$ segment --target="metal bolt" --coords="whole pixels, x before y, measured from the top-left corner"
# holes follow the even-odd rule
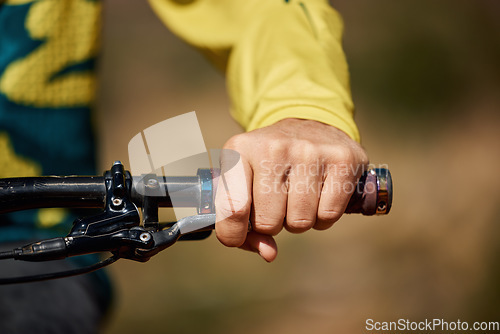
[[[66,246],[68,246],[72,243],[73,239],[73,237],[65,237],[64,239]]]
[[[147,186],[153,188],[159,187],[158,186],[158,181],[155,179],[149,179],[147,183]]]
[[[123,203],[122,199],[118,198],[114,198],[113,200],[112,198],[112,202],[114,206],[119,206]]]
[[[151,239],[151,235],[150,234],[145,232],[146,233],[141,233],[140,236],[140,240],[144,242],[147,242]]]

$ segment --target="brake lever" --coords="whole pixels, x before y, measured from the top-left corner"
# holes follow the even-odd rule
[[[122,164],[117,161],[105,176],[106,192],[106,202],[104,211],[93,216],[76,219],[70,232],[66,237],[55,238],[32,243],[14,250],[13,255],[14,259],[29,261],[43,261],[60,259],[70,256],[109,251],[118,257],[142,262],[146,262],[154,255],[170,246],[183,236],[195,235],[195,232],[211,231],[215,224],[215,214],[203,214],[182,218],[166,230],[160,230],[158,223],[152,221],[157,218],[158,204],[151,201],[144,213],[146,220],[144,226],[140,226],[140,216],[137,206],[130,200],[129,193],[130,185]]]
[[[127,193],[127,181],[122,163],[115,163],[105,177],[106,193],[106,201],[104,211],[93,216],[76,219],[71,230],[67,236],[50,239],[32,243],[13,250],[13,259],[28,261],[43,261],[60,259],[70,256],[109,251],[118,256],[126,258],[130,257],[138,247],[152,247],[153,243],[151,232],[140,226],[140,217],[137,206],[131,201]]]
[[[153,246],[150,248],[137,248],[134,255],[127,257],[129,259],[144,262],[149,260],[153,256],[165,249],[171,246],[183,236],[204,231],[210,231],[215,227],[216,215],[214,214],[202,214],[198,215],[190,216],[182,218],[174,224],[168,229],[156,232],[152,232]]]

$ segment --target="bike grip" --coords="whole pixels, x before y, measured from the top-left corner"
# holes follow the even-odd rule
[[[364,215],[384,215],[389,213],[392,205],[393,190],[392,179],[389,169],[383,168],[374,168],[365,172],[359,180],[345,211],[345,213],[360,213]]]
[[[389,170],[385,168],[374,168],[368,170],[362,175],[357,184],[345,211],[345,213],[356,213],[369,216],[374,215],[384,215],[389,213],[392,205],[392,198],[393,190],[391,174]],[[215,196],[220,174],[220,169],[213,169],[208,173],[211,173],[213,196]],[[215,202],[215,198],[211,198],[211,203]],[[209,209],[206,213],[213,212]],[[206,199],[205,203],[210,202]],[[205,205],[208,209],[209,205]]]

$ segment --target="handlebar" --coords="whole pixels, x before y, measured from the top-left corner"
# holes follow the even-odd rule
[[[11,212],[31,209],[56,207],[63,208],[104,208],[106,195],[105,177],[101,176],[44,176],[40,177],[28,177],[0,179],[0,214]],[[163,177],[159,184],[165,189],[166,195],[159,197],[159,207],[172,207],[172,202],[167,191],[183,197],[182,207],[195,207],[199,204],[200,183],[199,176],[191,177]],[[136,186],[130,189],[131,199],[138,207],[142,207],[144,197],[136,191]]]
[[[106,200],[106,193],[105,176],[44,176],[42,177],[29,177],[0,179],[0,214],[30,209],[58,207],[63,208],[104,208]],[[213,200],[216,188],[213,178],[218,173],[208,169],[200,169],[197,176],[159,177],[142,177],[142,182],[133,182],[133,178],[127,173],[126,177],[127,187],[131,201],[138,207],[144,207],[146,188],[154,184],[158,187],[163,195],[155,196],[158,207],[173,207],[172,199],[168,194],[175,194],[175,207],[196,207],[200,213],[213,213]],[[392,180],[389,170],[382,168],[367,170],[361,177],[346,209],[345,213],[360,213],[364,215],[388,214],[391,208],[392,200]]]
[[[93,216],[75,219],[71,230],[67,236],[39,241],[5,252],[0,252],[0,260],[10,258],[27,261],[43,261],[61,259],[70,256],[109,251],[113,256],[94,265],[65,272],[14,278],[0,278],[0,284],[29,282],[77,275],[96,270],[112,263],[121,258],[144,262],[159,252],[172,245],[179,239],[197,240],[207,237],[214,227],[216,219],[214,201],[219,171],[200,168],[196,176],[178,177],[167,177],[152,175],[145,175],[134,177],[124,170],[123,165],[118,161],[102,176],[60,176],[16,178],[0,179],[0,214],[28,209],[58,207],[71,208],[102,208],[102,212]],[[363,174],[355,188],[345,212],[369,215],[390,213],[392,201],[392,180],[389,170],[382,168],[368,170]],[[158,220],[158,207],[173,207],[173,201],[176,207],[196,207],[198,215],[183,218],[172,224],[161,224]],[[142,211],[142,224],[140,224],[139,206]]]

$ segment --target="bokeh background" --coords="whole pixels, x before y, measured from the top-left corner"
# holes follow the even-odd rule
[[[179,243],[145,264],[123,261],[112,266],[111,271],[116,283],[116,304],[105,329],[106,334],[148,333],[365,333],[365,320],[389,321],[401,318],[417,321],[436,318],[452,321],[500,321],[500,207],[498,167],[500,160],[500,2],[493,0],[376,0],[334,0],[333,4],[345,20],[344,46],[350,66],[357,121],[363,135],[363,143],[373,163],[384,163],[390,167],[395,183],[393,210],[388,217],[346,216],[327,232],[311,231],[301,235],[283,233],[278,236],[280,254],[274,263],[268,264],[253,254],[221,246],[213,236],[206,241]],[[133,0],[106,0],[97,120],[100,140],[100,163],[103,170],[118,158],[127,162],[127,143],[137,132],[169,117],[196,110],[208,148],[220,148],[226,139],[242,130],[230,118],[223,76],[211,67],[205,59],[170,33],[155,16],[146,2]]]

